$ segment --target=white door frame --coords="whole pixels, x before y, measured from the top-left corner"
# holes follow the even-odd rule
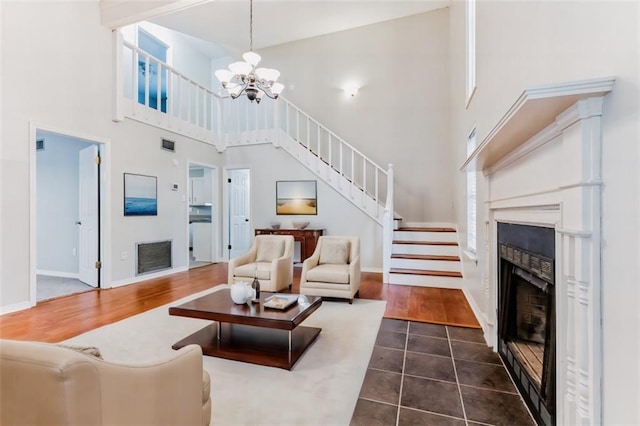
[[[74,130],[64,129],[53,126],[45,125],[31,121],[29,124],[30,128],[29,141],[29,163],[30,167],[29,180],[29,280],[30,284],[29,293],[30,306],[35,306],[37,301],[36,286],[37,282],[36,269],[37,250],[36,225],[36,195],[37,185],[36,172],[37,168],[36,155],[37,130],[85,140],[89,143],[93,143],[98,145],[101,158],[100,177],[100,245],[99,249],[102,266],[100,270],[100,288],[111,288],[111,271],[109,265],[111,265],[111,231],[111,184],[110,140],[101,137],[85,134]]]
[[[100,236],[98,232],[100,228],[98,221],[100,216],[99,207],[100,203],[98,186],[99,180],[98,174],[100,169],[96,163],[96,158],[100,158],[100,147],[96,144],[91,144],[79,150],[77,154],[79,159],[78,170],[78,219],[77,223],[78,235],[78,279],[82,282],[95,288],[99,287],[99,277],[94,263],[101,258],[98,253]]]
[[[189,257],[189,215],[190,211],[189,192],[191,188],[189,171],[191,166],[196,166],[205,167],[211,169],[211,188],[212,192],[211,197],[212,202],[211,217],[211,229],[212,233],[211,237],[212,245],[212,262],[223,260],[221,243],[222,239],[218,238],[216,241],[216,236],[221,234],[220,217],[220,207],[221,205],[219,195],[219,166],[198,161],[187,160],[186,167],[186,185],[184,194],[186,199],[185,219],[186,227],[186,268],[189,269],[190,260]]]
[[[249,170],[249,175],[252,176],[253,174],[251,167],[247,165],[239,165],[237,166],[232,166],[224,167],[224,174],[222,183],[223,187],[223,230],[224,228],[223,247],[224,259],[229,260],[229,250],[228,248],[230,243],[229,238],[231,219],[229,215],[229,185],[227,185],[229,177],[229,171],[233,170],[244,169]],[[250,201],[250,209],[249,213],[250,217],[250,228],[253,228],[252,205],[253,205]],[[250,189],[250,195],[251,193],[251,187]]]

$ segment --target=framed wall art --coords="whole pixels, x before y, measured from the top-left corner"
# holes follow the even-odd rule
[[[276,181],[276,215],[317,215],[317,181]]]
[[[135,174],[124,173],[124,216],[157,216],[157,177]]]

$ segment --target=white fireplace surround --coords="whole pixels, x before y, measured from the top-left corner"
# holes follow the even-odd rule
[[[497,223],[501,222],[550,227],[556,230],[556,311],[557,335],[556,424],[600,424],[602,399],[601,388],[602,358],[601,313],[601,119],[604,96],[613,88],[613,77],[527,89],[489,135],[468,158],[462,168],[467,171],[482,170],[487,180],[487,201],[484,212],[487,223],[484,281],[486,315],[481,320],[487,341],[497,350],[498,257]]]

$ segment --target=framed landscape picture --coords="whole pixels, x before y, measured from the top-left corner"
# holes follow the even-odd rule
[[[276,181],[276,215],[317,215],[317,185],[316,181]]]
[[[135,174],[124,173],[124,216],[157,216],[157,177]]]

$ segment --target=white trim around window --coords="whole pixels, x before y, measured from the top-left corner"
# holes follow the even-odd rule
[[[466,12],[465,27],[466,33],[465,37],[466,43],[466,99],[465,106],[468,107],[476,90],[476,0],[466,0]]]
[[[477,172],[473,171],[467,171],[466,196],[467,226],[466,251],[473,255],[477,254]],[[467,137],[467,153],[468,155],[474,151],[477,143],[476,138],[476,129],[474,128]]]

